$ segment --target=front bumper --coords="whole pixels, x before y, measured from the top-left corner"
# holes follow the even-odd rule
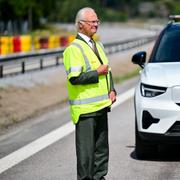
[[[142,133],[152,134],[150,136],[156,135],[158,139],[159,135],[166,138],[168,132],[176,123],[180,123],[180,106],[175,101],[172,97],[172,88],[168,88],[166,92],[164,94],[154,97],[151,98],[143,97],[140,92],[140,85],[138,85],[135,92],[135,106],[137,123],[138,131]],[[177,133],[179,133],[179,135],[177,134],[176,133],[177,137],[178,138],[180,134],[180,128],[179,128]],[[149,125],[144,125],[145,120],[149,121],[153,121],[146,123]],[[174,134],[173,137],[169,139],[171,139],[175,138]],[[144,115],[147,111],[146,116],[144,116]],[[169,134],[168,136],[167,138],[169,138]]]
[[[169,133],[162,134],[152,133],[138,132],[139,135],[142,140],[147,143],[160,144],[180,144],[180,133],[178,134],[167,134]]]

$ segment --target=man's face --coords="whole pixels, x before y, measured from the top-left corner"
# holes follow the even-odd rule
[[[80,29],[82,33],[90,37],[92,37],[97,31],[98,26],[99,22],[98,18],[95,12],[93,11],[88,11],[84,13],[84,18],[79,22],[80,24]]]

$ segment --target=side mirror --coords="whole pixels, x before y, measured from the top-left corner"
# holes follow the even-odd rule
[[[133,55],[132,60],[132,61],[134,64],[138,64],[141,68],[144,68],[144,65],[146,61],[146,52],[145,51],[141,51]]]

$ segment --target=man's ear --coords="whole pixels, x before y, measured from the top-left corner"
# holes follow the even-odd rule
[[[80,22],[78,22],[79,28],[82,29],[83,28],[83,24]]]

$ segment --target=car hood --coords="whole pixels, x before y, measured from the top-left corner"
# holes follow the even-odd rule
[[[141,82],[143,82],[143,83],[157,86],[170,87],[180,85],[180,62],[176,63],[172,62],[174,63],[148,63],[145,67],[141,72]]]

